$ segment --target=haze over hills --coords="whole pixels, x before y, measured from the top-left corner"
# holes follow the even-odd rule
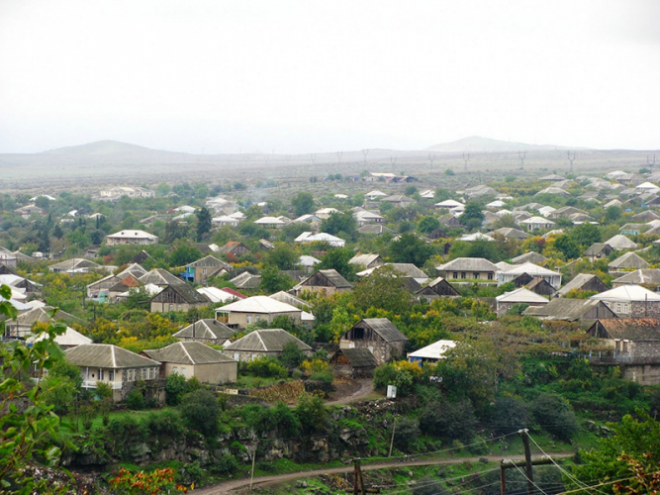
[[[571,148],[563,146],[553,145],[536,145],[524,143],[505,141],[477,136],[470,136],[452,142],[437,144],[426,149],[428,150],[441,153],[482,152],[502,152],[535,151],[559,150],[578,149],[587,149],[585,148]]]

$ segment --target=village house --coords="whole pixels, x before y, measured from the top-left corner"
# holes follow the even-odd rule
[[[252,253],[251,250],[241,242],[237,241],[228,241],[226,244],[218,249],[217,253],[222,254],[230,254],[236,257]]]
[[[302,232],[293,242],[301,243],[324,242],[329,244],[332,247],[344,247],[346,241],[330,234],[321,232],[317,233],[309,232]]]
[[[515,306],[523,305],[530,306],[543,306],[549,303],[548,298],[531,291],[524,287],[522,287],[513,291],[502,294],[496,297],[496,311],[498,316],[503,316]]]
[[[425,363],[436,363],[441,360],[446,358],[446,353],[456,347],[456,342],[451,340],[439,340],[429,345],[407,354],[408,361],[412,363],[416,363],[421,366]]]
[[[171,285],[167,286],[152,299],[150,303],[150,312],[188,311],[193,308],[208,306],[211,302],[203,295],[194,290],[190,285],[184,284]]]
[[[339,349],[367,348],[374,356],[379,364],[389,361],[392,358],[397,358],[403,356],[404,352],[405,344],[408,340],[388,318],[368,318],[362,320],[356,324],[349,330],[343,334],[339,341]]]
[[[622,255],[608,264],[609,273],[634,270],[645,268],[650,264],[634,252],[627,252]]]
[[[61,322],[70,325],[75,323],[82,324],[82,320],[64,311],[60,310],[55,311],[55,308],[48,306],[43,306],[25,310],[20,313],[14,318],[6,320],[3,335],[3,340],[24,340],[32,336],[32,329],[36,323],[49,324],[54,321]]]
[[[207,280],[221,269],[223,269],[229,272],[234,268],[231,265],[220,260],[211,255],[209,255],[200,259],[186,265],[185,265],[184,270],[181,274],[182,278],[187,281],[202,285],[206,284]]]
[[[535,216],[530,218],[520,221],[520,224],[525,227],[528,231],[539,230],[551,229],[556,223],[543,217]]]
[[[220,345],[224,346],[229,342],[235,331],[216,319],[200,319],[185,327],[172,335],[172,337],[184,342],[198,342],[206,344]]]
[[[533,316],[543,320],[576,321],[586,321],[590,322],[597,319],[616,318],[617,316],[610,308],[601,301],[586,299],[554,298],[546,305],[527,308],[522,314],[526,316]]]
[[[328,296],[338,293],[350,292],[354,286],[334,269],[326,269],[324,270],[319,270],[315,273],[291,289],[291,293],[297,296],[305,292],[316,292]]]
[[[660,269],[654,269],[647,268],[634,271],[621,276],[612,281],[612,287],[615,288],[624,285],[639,285],[655,292],[657,292],[660,287]]]
[[[449,262],[436,267],[437,274],[447,280],[482,281],[496,281],[496,274],[499,270],[497,266],[484,258],[457,258]]]
[[[285,346],[289,343],[294,343],[302,352],[307,357],[312,356],[312,348],[294,336],[282,329],[258,329],[248,334],[225,347],[225,352],[237,361],[251,361],[255,359],[267,357],[278,358],[282,353]]]
[[[523,274],[527,274],[533,278],[541,278],[545,280],[556,289],[560,289],[562,274],[534,264],[534,263],[527,262],[520,265],[513,265],[512,267],[502,271],[498,271],[497,276],[498,283],[502,284],[513,281],[517,277]]]
[[[607,258],[611,253],[615,251],[613,247],[608,244],[599,242],[591,245],[583,254],[583,256],[592,262],[596,261],[602,258]]]
[[[136,381],[143,381],[147,382],[157,380],[159,376],[160,363],[149,358],[135,353],[114,345],[106,344],[89,344],[78,346],[65,351],[65,359],[70,363],[79,367],[83,378],[82,387],[86,389],[95,389],[98,381],[108,385],[113,391],[113,402],[120,402],[127,397]]]
[[[85,273],[96,270],[103,270],[108,268],[100,265],[90,260],[83,258],[74,258],[62,261],[49,266],[49,271],[56,273]]]
[[[538,265],[546,261],[546,257],[536,252],[531,251],[510,259],[512,265],[518,265],[529,262]]]
[[[557,291],[556,295],[559,297],[564,296],[573,290],[580,291],[584,291],[600,293],[610,289],[596,275],[580,273],[573,278],[570,282]]]
[[[656,318],[660,317],[660,295],[642,287],[637,285],[625,285],[591,296],[591,299],[603,301],[606,305],[616,313],[619,318]]]
[[[133,244],[136,245],[149,245],[158,243],[158,237],[141,230],[123,230],[107,236],[106,237],[106,246],[125,245]]]
[[[542,278],[534,278],[524,286],[534,293],[547,297],[552,296],[556,293],[556,289],[546,280]]]
[[[437,277],[426,286],[416,292],[416,295],[428,299],[432,299],[440,297],[457,297],[461,296],[460,292],[442,277]]]
[[[261,276],[246,271],[229,280],[231,281],[229,282],[234,285],[237,289],[244,290],[252,290],[256,289],[260,286],[261,282]]]
[[[288,304],[277,301],[266,296],[255,296],[246,299],[234,302],[219,308],[215,309],[216,319],[224,323],[231,328],[237,328],[244,329],[250,324],[263,321],[270,325],[277,316],[285,316],[290,318],[300,324],[302,310]]]
[[[187,379],[196,378],[201,382],[215,385],[236,382],[238,374],[238,362],[223,353],[200,342],[192,341],[185,341],[172,344],[160,349],[144,350],[142,354],[161,363],[160,370],[160,378],[165,378],[173,374],[178,374]]]
[[[617,318],[618,319],[597,320],[588,331],[589,336],[599,339],[607,348],[603,351],[593,351],[589,353],[589,359],[592,365],[599,366],[615,366],[621,369],[622,377],[645,386],[652,386],[660,384],[660,320],[653,318],[637,318],[631,319]]]
[[[378,366],[376,359],[369,349],[365,348],[347,348],[338,350],[330,357],[329,362],[336,376],[348,376],[359,379],[366,378],[372,378],[374,369]]]

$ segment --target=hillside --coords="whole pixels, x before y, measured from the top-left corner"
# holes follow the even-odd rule
[[[478,136],[471,136],[456,141],[434,145],[426,149],[432,151],[450,153],[473,152],[507,152],[530,151],[564,150],[573,148],[554,145],[535,145],[523,143],[497,140]]]

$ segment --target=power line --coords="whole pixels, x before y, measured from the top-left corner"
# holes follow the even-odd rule
[[[524,477],[528,479],[531,484],[544,495],[548,495],[545,491],[540,488],[534,481],[528,478],[526,473],[519,467],[518,467],[514,462],[513,467],[522,473]]]
[[[586,483],[582,482],[567,471],[556,463],[552,457],[546,453],[544,451],[538,443],[534,439],[530,434],[529,437],[536,446],[547,458],[551,460],[552,464],[554,464],[560,471],[562,473],[566,476],[572,481],[578,485],[576,486],[581,486],[585,488],[587,487]],[[597,492],[606,495],[603,491],[597,489],[593,489]]]

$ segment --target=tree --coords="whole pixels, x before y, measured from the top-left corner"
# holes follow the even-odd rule
[[[56,336],[64,333],[67,327],[59,322],[48,326],[42,334],[44,338],[36,341],[29,347],[23,342],[8,342],[0,347],[0,361],[3,365],[0,369],[0,445],[0,490],[4,493],[16,493],[21,494],[62,492],[67,488],[66,484],[58,491],[49,480],[34,477],[28,465],[37,463],[56,468],[59,462],[61,451],[57,445],[60,441],[60,419],[44,401],[42,396],[43,384],[39,383],[35,384],[27,377],[34,368],[41,379],[44,369],[52,369],[58,361],[63,360],[63,352],[54,340]],[[10,303],[11,289],[4,284],[0,289],[0,294],[4,299],[0,304],[0,313],[9,318],[16,318],[16,311]],[[25,407],[18,409],[19,404]]]
[[[184,423],[191,429],[210,436],[216,434],[219,426],[218,422],[221,411],[219,403],[213,394],[207,390],[203,389],[199,389],[192,392],[185,394],[181,399],[179,407]]]
[[[570,232],[569,237],[577,246],[588,247],[597,242],[601,242],[601,234],[599,228],[595,225],[589,223],[585,223],[574,227]]]
[[[400,278],[402,274],[394,270],[391,266],[385,265],[376,269],[369,275],[361,278],[354,288],[353,293],[353,299],[356,307],[364,311],[371,308],[382,309],[396,313],[402,313],[408,310],[411,300],[411,293],[404,287],[403,282]]]
[[[197,223],[196,231],[197,237],[197,242],[201,241],[204,235],[211,231],[212,223],[212,219],[210,211],[207,208],[203,207],[196,211]]]
[[[355,279],[355,266],[348,261],[356,254],[351,248],[335,248],[328,251],[328,253],[322,258],[321,263],[316,265],[316,269],[334,269],[349,281]]]
[[[337,212],[331,214],[328,218],[322,221],[320,227],[321,231],[334,235],[341,233],[343,233],[351,237],[355,235],[357,228],[357,224],[355,218],[349,213],[335,213]]]
[[[181,243],[173,251],[170,256],[170,266],[183,266],[188,264],[201,258],[202,255],[200,250],[193,246],[187,244]]]
[[[403,263],[411,263],[417,266],[423,266],[426,262],[434,253],[434,249],[423,240],[411,233],[406,233],[401,236],[399,240],[391,242],[389,248],[389,255],[392,262]]]
[[[463,399],[456,402],[430,402],[425,408],[420,419],[420,429],[425,432],[451,439],[457,439],[463,441],[469,440],[473,434],[477,421],[474,408],[468,399]]]
[[[471,201],[466,204],[463,214],[459,217],[459,221],[464,225],[468,225],[471,220],[478,220],[480,224],[484,219],[484,215],[480,204],[473,201]]]
[[[291,270],[295,269],[299,258],[295,250],[289,245],[283,242],[277,242],[273,250],[269,252],[266,259],[267,263],[274,265],[281,270]]]
[[[532,412],[535,419],[541,427],[560,440],[569,441],[572,437],[579,429],[578,423],[569,403],[565,399],[558,395],[550,394],[545,393],[538,396],[532,404]]]
[[[307,435],[311,434],[324,427],[327,419],[327,412],[321,398],[315,395],[313,396],[307,393],[303,393],[299,398],[294,411],[300,423],[303,433]]]
[[[261,273],[261,279],[260,286],[263,291],[270,294],[291,289],[295,282],[287,275],[279,271],[279,269],[274,266],[266,266]]]
[[[598,447],[590,450],[580,450],[581,463],[572,466],[571,473],[580,480],[588,485],[594,484],[591,480],[613,480],[628,479],[620,483],[621,488],[630,487],[636,489],[635,484],[644,479],[633,479],[636,474],[631,472],[631,461],[645,464],[644,469],[638,473],[657,472],[660,468],[660,423],[641,410],[636,410],[639,420],[629,415],[624,416],[619,424],[607,424],[613,433],[610,437],[599,440]],[[654,493],[651,491],[629,491],[621,490],[613,493],[640,494]],[[604,493],[610,493],[610,487],[603,487]],[[572,487],[579,488],[576,484],[571,483]]]
[[[435,217],[431,216],[424,216],[418,224],[418,230],[423,233],[428,234],[432,232],[440,227],[440,222]]]
[[[299,217],[305,214],[311,213],[314,209],[314,199],[312,194],[308,192],[300,191],[291,201],[292,206],[294,210],[294,214]]]
[[[570,236],[565,234],[561,234],[555,238],[553,245],[554,249],[560,253],[566,260],[574,259],[579,257],[580,253],[578,245],[575,242]]]
[[[608,207],[605,213],[605,219],[607,223],[610,223],[618,221],[621,218],[622,212],[621,208],[615,205],[611,205],[613,206]]]
[[[302,351],[299,347],[296,342],[289,342],[283,346],[282,350],[282,354],[280,356],[280,360],[283,364],[289,368],[296,368],[301,364],[305,357]]]

